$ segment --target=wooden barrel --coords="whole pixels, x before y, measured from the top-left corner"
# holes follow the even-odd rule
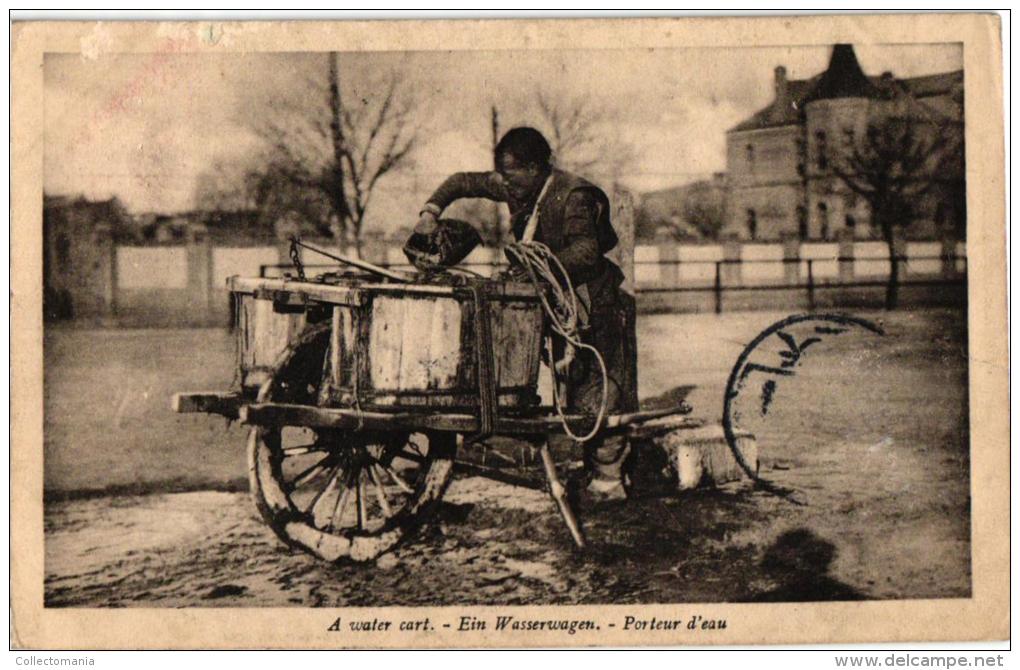
[[[330,403],[339,406],[476,408],[479,404],[478,353],[491,356],[497,396],[500,407],[516,407],[536,404],[543,316],[538,297],[529,285],[491,281],[486,290],[491,341],[488,348],[479,342],[477,294],[468,288],[433,284],[378,284],[322,285],[276,279],[235,280],[230,287],[238,294],[242,377],[248,386],[263,381],[271,363],[306,324],[329,317],[331,324],[327,381]]]

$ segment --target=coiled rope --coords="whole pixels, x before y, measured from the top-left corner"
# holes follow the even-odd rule
[[[595,424],[587,434],[580,436],[572,432],[558,392],[557,367],[550,341],[549,352],[554,404],[566,434],[579,443],[587,442],[598,434],[607,412],[609,380],[606,364],[600,352],[594,347],[581,341],[579,330],[579,314],[576,293],[568,274],[560,261],[546,245],[539,242],[513,242],[506,249],[508,255],[524,269],[539,296],[544,310],[548,317],[551,330],[567,343],[568,351],[564,358],[569,361],[569,348],[591,351],[599,365],[602,381],[602,398]]]

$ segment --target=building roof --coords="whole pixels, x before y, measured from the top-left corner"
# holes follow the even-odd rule
[[[727,132],[750,131],[798,124],[802,122],[805,105],[815,100],[848,97],[887,98],[904,92],[916,98],[921,98],[949,95],[963,83],[963,70],[902,79],[896,79],[889,73],[877,76],[868,76],[862,72],[851,45],[835,45],[829,65],[825,71],[809,79],[786,81],[787,95],[783,98],[776,96],[770,104],[731,128]]]
[[[952,94],[957,87],[963,84],[963,70],[898,80],[904,86],[913,97],[921,98]]]
[[[789,93],[785,104],[775,99],[767,106],[763,108],[747,119],[731,128],[726,132],[753,130],[797,124],[802,119],[802,100],[813,90],[821,75],[809,79],[805,80],[789,80],[787,84]]]
[[[836,44],[833,48],[828,67],[821,75],[815,87],[802,101],[805,105],[816,100],[846,98],[881,98],[881,92],[864,73],[857,59],[852,46],[848,44]]]

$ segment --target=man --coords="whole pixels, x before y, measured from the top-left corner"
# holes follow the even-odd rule
[[[438,217],[450,203],[459,198],[484,198],[508,204],[514,239],[545,243],[556,256],[569,275],[586,317],[581,339],[598,350],[606,363],[609,382],[607,410],[609,414],[637,410],[636,373],[633,299],[621,290],[622,271],[604,255],[619,243],[610,221],[610,204],[607,195],[593,183],[551,166],[551,147],[539,131],[524,127],[508,131],[495,148],[496,171],[453,174],[431,195],[422,211],[414,232],[427,235],[435,230]],[[586,442],[585,459],[591,479],[587,490],[596,499],[625,499],[622,465],[627,449],[622,437],[598,438]],[[603,384],[599,363],[589,354],[578,352],[567,373],[567,410],[596,415],[601,407]]]

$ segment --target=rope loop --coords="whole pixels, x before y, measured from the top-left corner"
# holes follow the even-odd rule
[[[587,434],[580,436],[572,432],[557,390],[557,365],[552,354],[552,346],[549,342],[554,404],[566,434],[579,443],[587,442],[597,435],[605,418],[608,407],[608,373],[604,359],[596,348],[581,341],[579,329],[579,314],[576,293],[569,276],[562,264],[546,244],[534,241],[513,243],[507,247],[507,254],[524,269],[537,292],[544,310],[548,317],[551,331],[563,339],[568,348],[591,351],[599,365],[602,381],[602,397],[595,424]]]

